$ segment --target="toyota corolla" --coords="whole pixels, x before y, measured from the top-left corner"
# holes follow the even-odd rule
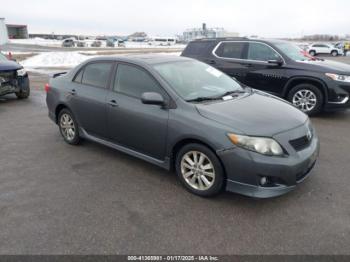
[[[229,76],[206,64],[189,58],[188,57],[152,56],[101,57],[88,60],[66,74],[56,75],[46,86],[49,116],[58,126],[63,139],[69,144],[76,145],[82,139],[88,139],[142,159],[169,170],[174,169],[182,183],[190,192],[202,196],[213,196],[224,190],[258,198],[266,198],[281,195],[292,190],[307,177],[314,166],[319,153],[319,141],[315,130],[309,120],[308,116],[288,103],[268,94],[243,86]]]

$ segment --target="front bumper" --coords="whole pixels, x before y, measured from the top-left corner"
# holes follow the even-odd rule
[[[332,80],[328,84],[328,100],[325,104],[325,111],[332,111],[345,110],[349,108],[350,108],[350,84],[348,83],[337,82]]]
[[[248,151],[238,147],[228,150],[217,152],[224,166],[226,172],[227,178],[226,190],[248,196],[258,198],[267,198],[279,196],[293,190],[297,185],[305,180],[309,175],[316,162],[319,152],[319,141],[315,132],[308,147],[300,151],[296,151],[289,143],[290,140],[300,137],[304,132],[304,127],[300,127],[296,129],[273,137],[287,150],[289,155],[285,157],[271,157]],[[263,186],[260,183],[262,177],[268,178],[269,183]]]
[[[8,82],[0,84],[0,96],[16,93],[22,91],[20,90],[25,90],[30,88],[29,78],[27,74],[23,76],[21,76],[15,77]]]

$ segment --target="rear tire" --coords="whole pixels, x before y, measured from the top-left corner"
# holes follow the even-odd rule
[[[74,116],[71,111],[66,108],[64,108],[59,112],[58,121],[60,132],[66,143],[70,144],[71,145],[75,145],[79,144],[80,140],[81,140],[79,134],[79,128],[77,122],[74,117]]]
[[[20,91],[15,93],[15,95],[16,95],[18,99],[26,99],[28,98],[30,94],[30,89],[28,85],[27,87],[20,88],[22,89]]]
[[[299,109],[310,116],[317,114],[321,112],[324,100],[324,97],[321,91],[315,86],[311,84],[299,84],[291,89],[288,94],[287,99],[290,102],[297,108]]]
[[[217,156],[207,147],[200,144],[193,143],[184,146],[177,154],[175,165],[176,172],[181,182],[188,191],[202,197],[211,197],[217,195],[223,190],[225,179],[224,170]]]

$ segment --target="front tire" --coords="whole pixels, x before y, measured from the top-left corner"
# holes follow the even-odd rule
[[[28,86],[24,87],[22,87],[20,91],[15,93],[15,95],[16,95],[18,99],[27,99],[29,97],[30,93],[30,87]]]
[[[62,109],[59,114],[58,119],[58,123],[60,131],[60,132],[66,143],[70,144],[71,145],[76,145],[80,143],[79,129],[78,125],[71,111],[67,109]]]
[[[294,106],[310,116],[314,115],[318,113],[322,110],[323,102],[324,98],[322,92],[316,86],[309,84],[301,84],[296,86],[291,89],[288,95],[287,100],[293,104]]]
[[[316,56],[316,52],[313,50],[312,50],[308,53],[312,56]]]
[[[194,143],[186,145],[177,153],[175,165],[176,172],[180,180],[187,190],[192,193],[202,197],[210,197],[219,194],[223,189],[225,178],[223,168],[217,156],[207,147],[203,145]]]
[[[333,56],[334,57],[338,56],[338,51],[334,50],[331,52],[332,57]]]

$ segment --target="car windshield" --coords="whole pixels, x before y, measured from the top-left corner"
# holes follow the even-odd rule
[[[4,56],[4,55],[0,53],[0,61],[6,61],[9,60],[5,57],[7,56]]]
[[[282,42],[280,43],[275,43],[275,46],[280,49],[283,53],[291,59],[296,61],[299,60],[299,61],[312,60],[313,58],[312,56],[308,55],[308,53],[296,45],[294,44]]]
[[[158,64],[154,66],[155,70],[162,76],[164,80],[168,82],[172,87],[181,97],[187,101],[196,100],[196,99],[200,100],[220,98],[231,92],[242,92],[243,90],[240,84],[222,72],[204,63],[196,61],[182,61],[180,62]]]

